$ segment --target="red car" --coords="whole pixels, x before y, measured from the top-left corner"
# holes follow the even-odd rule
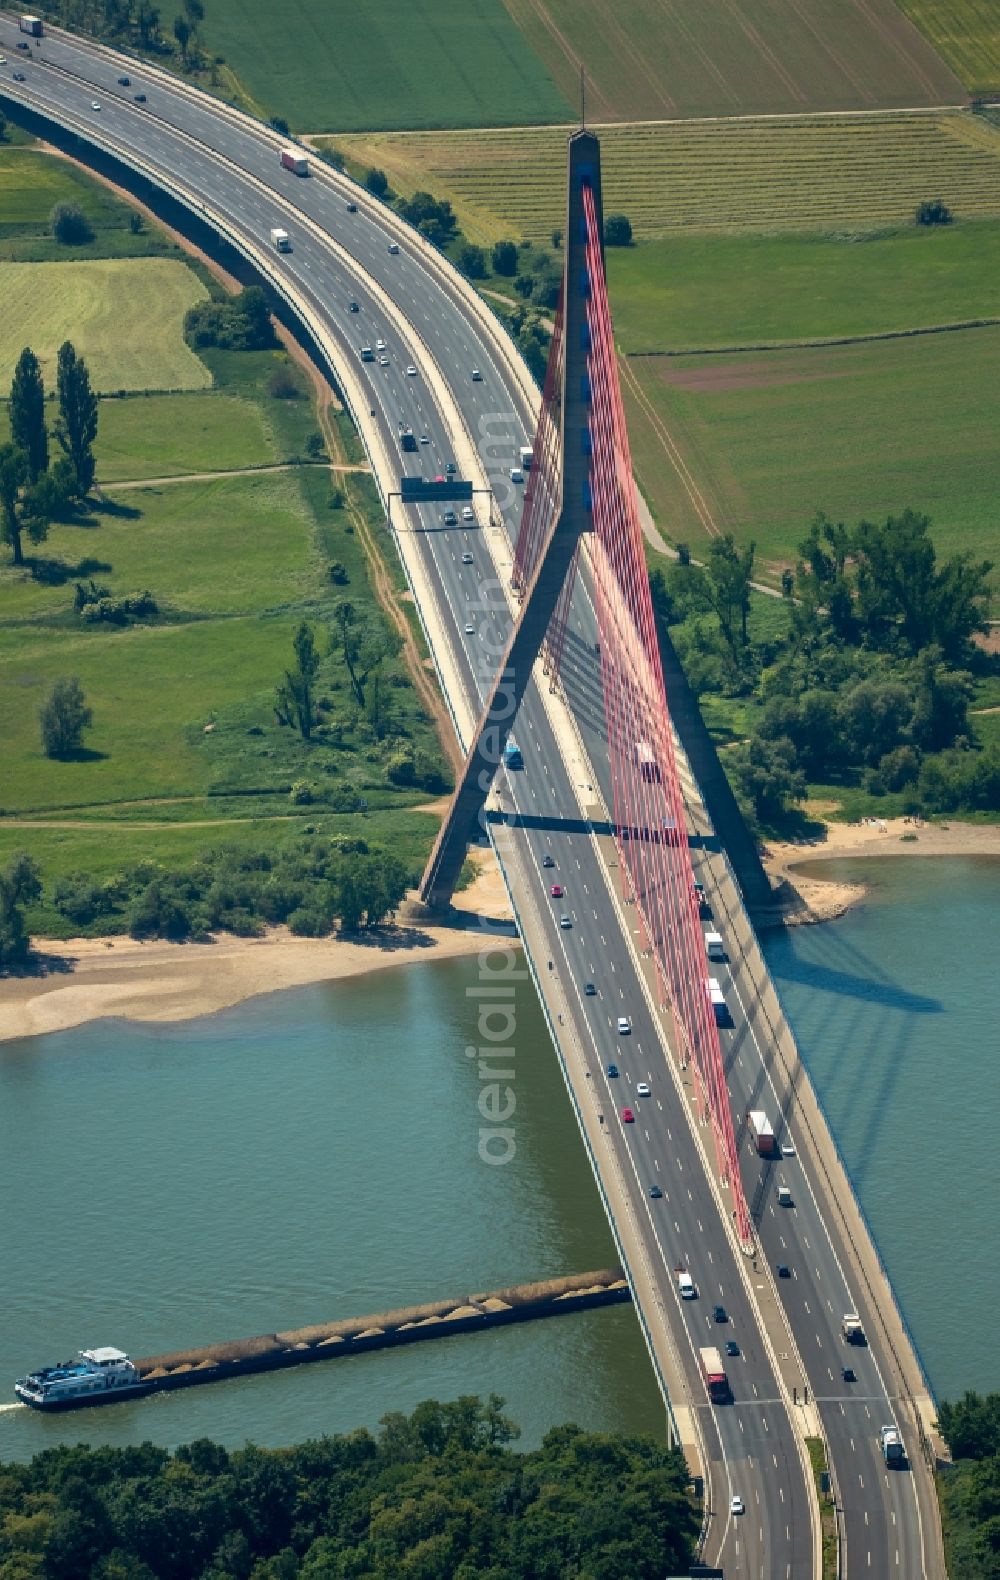
[[[626,1107],[622,1109],[622,1119],[624,1123],[634,1123],[634,1114],[631,1108]]]
[[[553,884],[550,889],[550,894],[552,898],[562,898],[564,895],[564,889],[562,885],[558,884]]]

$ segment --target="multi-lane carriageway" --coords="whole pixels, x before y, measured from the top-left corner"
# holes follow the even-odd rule
[[[525,771],[499,776],[494,836],[591,1160],[632,1282],[653,1363],[686,1443],[700,1456],[710,1491],[704,1559],[761,1580],[818,1574],[816,1503],[801,1441],[807,1412],[790,1398],[790,1368],[808,1391],[826,1439],[839,1506],[842,1574],[936,1578],[941,1570],[933,1500],[914,1432],[900,1410],[893,1370],[870,1320],[872,1348],[847,1352],[838,1333],[842,1312],[867,1309],[854,1254],[820,1192],[809,1136],[784,1132],[795,1152],[761,1178],[761,1162],[743,1142],[744,1188],[760,1204],[758,1257],[749,1263],[729,1235],[723,1197],[705,1161],[705,1132],[689,1121],[669,1046],[669,1035],[635,942],[635,919],[617,892],[613,848],[592,826],[610,798],[594,615],[585,578],[576,593],[563,660],[564,695],[531,686],[516,727]],[[531,394],[462,290],[399,220],[327,169],[304,181],[278,167],[277,141],[267,129],[150,67],[58,33],[20,52],[16,23],[0,16],[0,92],[158,180],[245,251],[323,335],[375,462],[384,496],[413,461],[398,450],[400,424],[428,437],[421,449],[423,475],[435,475],[452,458],[494,487],[493,525],[478,503],[476,521],[445,528],[440,507],[393,516],[399,543],[459,734],[466,739],[509,629],[509,544],[518,529],[521,494],[508,472],[535,428]],[[785,1098],[752,1007],[753,983],[739,951],[717,967],[735,1022],[723,1036],[734,1116],[763,1105],[777,1118]],[[734,1398],[726,1408],[709,1406],[697,1371],[696,1348],[732,1337],[742,1352],[728,1363]],[[698,850],[698,872],[721,916],[738,903],[723,858]],[[889,1474],[875,1440],[881,1423],[901,1419],[913,1469]],[[359,364],[358,346],[386,340],[390,364]],[[680,1302],[674,1269],[690,1267],[701,1298]],[[266,244],[271,226],[289,230],[293,251],[278,257]],[[707,828],[696,786],[687,776],[692,829]],[[792,1185],[794,1210],[774,1207],[777,1177]],[[743,1496],[746,1515],[729,1516],[733,1493]],[[725,1327],[711,1321],[716,1301],[728,1311]],[[852,1362],[858,1382],[845,1385],[839,1369]],[[789,1264],[790,1280],[773,1280],[776,1262]],[[566,887],[563,901],[548,898],[552,880]],[[629,1035],[615,1031],[619,1014],[631,1018]],[[620,1121],[626,1104],[637,1114],[633,1125]]]

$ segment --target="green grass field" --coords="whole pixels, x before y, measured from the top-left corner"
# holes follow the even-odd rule
[[[183,339],[182,328],[185,311],[207,294],[199,279],[184,264],[169,258],[76,260],[56,263],[20,264],[0,263],[0,298],[5,306],[0,321],[0,389],[8,386],[21,348],[31,344],[42,365],[47,384],[53,387],[58,346],[69,337],[87,361],[93,385],[98,391],[195,389],[209,386],[212,375]]]
[[[154,396],[104,400],[100,405],[99,433],[95,451],[99,483],[146,477],[166,477],[204,471],[233,469],[286,459],[291,450],[278,448],[261,404],[245,398],[212,392],[177,396]]]
[[[830,230],[848,234],[912,220],[917,204],[926,197],[942,197],[960,218],[1000,215],[1000,130],[981,117],[959,112],[934,115],[878,115],[864,118],[767,120],[600,128],[605,212],[627,212],[638,237],[648,239],[693,230]],[[450,200],[469,238],[488,244],[504,236],[542,240],[564,224],[566,130],[553,128],[442,133],[389,133],[331,138],[334,147],[363,165],[384,167],[396,189],[406,196],[422,187]]]
[[[827,109],[859,109],[961,102],[960,83],[924,37],[889,0],[870,0],[863,6],[847,0],[803,0],[779,5],[770,0],[704,0],[697,6],[668,4],[661,0],[634,0],[626,7],[609,5],[603,0],[505,0],[509,10],[565,95],[577,102],[580,63],[587,65],[589,118],[592,122]]]
[[[754,538],[765,573],[794,560],[796,548],[817,509],[839,519],[877,518],[909,506],[931,515],[939,552],[970,550],[986,556],[996,543],[997,433],[1000,422],[1000,327],[854,345],[699,358],[634,357],[625,364],[626,407],[636,473],[662,530],[673,542],[686,540],[704,550],[708,520],[742,540]]]
[[[460,8],[445,0],[382,0],[360,7],[343,0],[290,0],[278,7],[259,0],[212,0],[202,30],[209,48],[222,54],[254,101],[268,114],[281,114],[301,131],[449,125],[514,124],[566,120],[573,112],[514,24],[500,0],[464,0]]]
[[[971,93],[984,96],[1000,94],[1000,9],[990,0],[898,0],[901,9],[929,40]]]
[[[22,234],[36,234],[47,229],[50,211],[55,204],[62,201],[74,203],[86,213],[95,227],[127,226],[129,212],[111,192],[66,161],[27,147],[0,147],[0,239],[4,240]]]
[[[875,334],[1000,316],[1000,221],[987,221],[937,228],[914,227],[860,242],[824,235],[757,235],[689,236],[678,242],[663,240],[608,252],[609,281],[616,341],[625,353],[754,345],[769,342]]]

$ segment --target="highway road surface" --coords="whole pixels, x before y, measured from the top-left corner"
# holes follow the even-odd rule
[[[843,1312],[866,1309],[852,1276],[853,1257],[827,1212],[807,1137],[783,1133],[794,1154],[767,1164],[752,1151],[742,1123],[746,1108],[763,1106],[776,1122],[787,1102],[739,954],[711,972],[721,978],[734,1021],[723,1040],[747,1195],[759,1229],[759,1255],[752,1264],[737,1249],[681,1093],[663,1016],[648,991],[632,915],[616,894],[613,844],[594,829],[595,805],[610,798],[594,613],[585,577],[575,595],[564,659],[565,702],[531,686],[515,728],[525,769],[498,775],[496,841],[544,1003],[564,1003],[564,1026],[552,1024],[577,1110],[599,1120],[598,1141],[585,1138],[630,1274],[638,1257],[655,1289],[654,1309],[642,1309],[643,1328],[662,1384],[669,1370],[673,1405],[689,1414],[707,1463],[711,1507],[704,1557],[734,1576],[797,1580],[819,1573],[815,1499],[787,1382],[788,1366],[797,1367],[823,1422],[841,1514],[842,1574],[937,1580],[933,1518],[913,1440],[913,1471],[887,1472],[876,1444],[879,1425],[897,1418],[888,1367],[878,1348],[847,1350],[838,1330]],[[16,26],[0,18],[0,93],[124,157],[137,150],[161,180],[183,190],[195,212],[259,249],[275,225],[288,230],[293,250],[265,258],[270,279],[286,282],[324,325],[341,374],[349,362],[373,413],[371,430],[403,471],[434,477],[472,440],[505,529],[492,528],[480,502],[472,520],[445,525],[442,507],[393,511],[393,522],[429,594],[420,609],[456,721],[476,716],[505,643],[512,616],[497,566],[518,531],[522,490],[508,475],[535,426],[531,400],[480,324],[404,224],[330,171],[305,180],[280,168],[273,133],[143,65],[58,34],[19,52]],[[731,1339],[740,1349],[727,1363],[734,1402],[710,1406],[700,1379],[696,1349]],[[695,855],[723,933],[734,898],[723,859],[700,849]],[[708,828],[695,786],[687,776],[692,827]],[[382,339],[386,362],[360,363],[360,345]],[[677,1267],[690,1269],[699,1298],[680,1300]],[[402,455],[400,427],[413,427],[419,452]],[[791,1185],[794,1208],[776,1207],[778,1181]],[[733,1493],[745,1500],[746,1514],[729,1514]],[[858,1381],[843,1382],[843,1364],[853,1364]],[[565,1057],[563,1039],[579,1050],[578,1061]],[[787,1280],[773,1276],[779,1261],[791,1269]],[[567,733],[584,751],[566,751]]]

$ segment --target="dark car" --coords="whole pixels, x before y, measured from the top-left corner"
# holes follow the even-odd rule
[[[134,95],[134,101],[138,103],[146,103],[146,94],[143,92],[139,92]]]
[[[24,72],[17,71],[13,73],[13,80],[19,82],[24,82],[26,79]]]
[[[584,992],[585,996],[595,996],[597,991],[595,984],[591,982],[587,982],[584,986]]]
[[[353,201],[348,201],[346,205],[347,212],[353,213],[357,212],[357,204]]]
[[[349,301],[349,310],[351,313],[355,313],[359,312],[359,304],[354,300]]]
[[[554,858],[551,855],[547,854],[542,858],[542,864],[543,868],[551,868],[555,866]]]
[[[716,1323],[724,1323],[728,1320],[726,1311],[724,1306],[720,1304],[713,1305],[713,1317]]]
[[[776,1270],[778,1278],[785,1279],[790,1278],[791,1274],[788,1266],[784,1264],[778,1264]]]
[[[649,1187],[649,1196],[654,1199],[661,1199],[663,1195],[662,1189],[659,1185],[654,1183]]]
[[[120,75],[117,80],[118,84],[122,86],[130,86],[130,78],[126,75]]]
[[[736,1341],[730,1340],[725,1342],[725,1352],[727,1356],[733,1357],[741,1355],[740,1348]]]
[[[20,50],[30,52],[30,44],[26,41],[19,41],[16,47]]]
[[[854,1369],[850,1367],[842,1367],[842,1379],[846,1382],[856,1382],[856,1375]]]
[[[457,470],[456,465],[453,461],[449,461],[446,465],[445,470],[447,476],[454,476]]]
[[[615,1063],[609,1063],[607,1066],[607,1074],[609,1078],[618,1078],[619,1074],[619,1069]]]

